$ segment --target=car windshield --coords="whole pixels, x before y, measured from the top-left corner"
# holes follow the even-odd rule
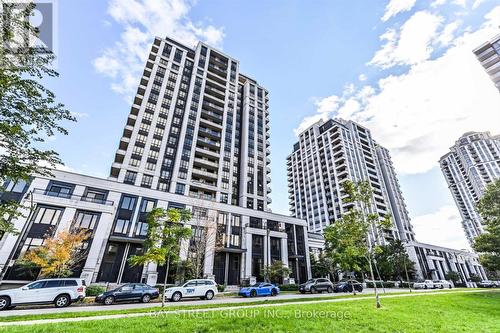
[[[307,283],[312,283],[316,280],[314,279],[310,279],[305,282]]]
[[[256,283],[250,286],[251,287],[257,287],[261,286],[262,283]]]

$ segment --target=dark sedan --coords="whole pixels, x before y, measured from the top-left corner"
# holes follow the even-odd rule
[[[344,280],[346,281],[342,281],[335,285],[334,290],[334,292],[353,292],[353,286],[355,291],[362,292],[363,290],[363,285],[359,282],[355,280]]]
[[[151,300],[159,297],[159,290],[146,284],[138,283],[134,283],[132,284],[126,284],[118,288],[103,293],[99,295],[95,298],[95,302],[102,303],[106,305],[110,305],[116,302],[130,302],[139,301],[143,303],[147,303]]]

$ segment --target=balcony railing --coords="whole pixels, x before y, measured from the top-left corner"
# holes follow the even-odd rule
[[[73,200],[77,200],[111,206],[115,203],[114,202],[109,200],[105,200],[88,197],[65,193],[57,192],[48,190],[40,189],[34,189],[33,192],[47,196],[62,198]]]

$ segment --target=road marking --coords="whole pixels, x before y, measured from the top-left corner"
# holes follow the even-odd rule
[[[370,296],[347,298],[329,299],[323,300],[320,299],[316,300],[297,302],[290,302],[235,306],[225,307],[203,308],[199,309],[175,310],[165,310],[136,313],[120,314],[67,318],[42,319],[36,320],[5,322],[0,322],[0,327],[15,326],[22,326],[38,324],[52,324],[74,322],[98,320],[104,320],[150,316],[169,315],[204,312],[231,310],[235,310],[249,308],[286,306],[291,305],[300,305],[322,303],[332,303],[348,301],[354,301],[370,299],[374,299],[374,295]],[[438,295],[449,294],[470,293],[495,292],[495,290],[488,289],[486,290],[443,291],[431,292],[423,292],[392,295],[384,294],[380,295],[381,299],[404,297],[409,297],[427,295]]]

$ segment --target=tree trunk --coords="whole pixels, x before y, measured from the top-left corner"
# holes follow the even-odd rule
[[[371,260],[371,256],[369,256],[368,259],[369,266],[372,282],[373,280],[375,294],[376,306],[378,308],[382,307],[381,306],[379,299],[378,289],[377,288],[374,276],[374,274]]]
[[[165,305],[165,294],[168,276],[169,271],[170,257],[167,258],[166,266],[166,270],[165,277],[163,285],[162,305],[163,308]]]

